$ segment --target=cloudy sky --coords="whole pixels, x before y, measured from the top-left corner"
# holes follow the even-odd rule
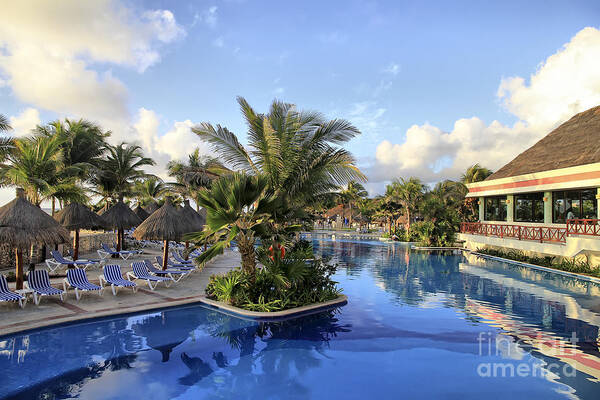
[[[244,95],[257,110],[265,111],[274,97],[336,117],[350,119],[363,133],[349,145],[369,179],[368,187],[373,195],[381,191],[388,180],[401,176],[417,176],[428,182],[457,177],[469,165],[478,162],[495,170],[570,116],[600,103],[600,1],[507,1],[495,2],[467,1],[270,1],[233,0],[225,1],[21,1],[6,2],[0,14],[0,113],[9,116],[16,136],[25,135],[37,124],[64,117],[92,119],[113,132],[113,141],[138,142],[160,165],[152,172],[163,173],[167,161],[185,157],[197,145],[207,154],[209,149],[190,132],[190,126],[203,121],[223,124],[244,138],[245,129],[234,97]],[[1,203],[13,196],[11,190],[0,193]]]

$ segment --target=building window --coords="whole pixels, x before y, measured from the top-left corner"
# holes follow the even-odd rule
[[[558,223],[566,223],[567,219],[575,218],[596,219],[597,217],[597,212],[596,189],[583,189],[585,190],[557,191],[552,193],[553,203],[553,222]]]
[[[497,196],[493,197],[485,197],[485,206],[484,219],[487,221],[506,221],[507,213],[506,196]]]
[[[532,193],[515,195],[514,210],[515,221],[524,222],[544,222],[544,210],[543,191],[538,193]]]

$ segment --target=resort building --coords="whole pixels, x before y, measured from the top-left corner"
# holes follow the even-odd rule
[[[479,222],[462,222],[460,239],[465,241],[465,246],[471,249],[487,246],[497,246],[550,255],[571,257],[583,254],[594,259],[590,261],[596,264],[600,261],[600,161],[600,105],[573,117],[483,181],[467,185],[469,190],[467,197],[477,198],[479,207]]]

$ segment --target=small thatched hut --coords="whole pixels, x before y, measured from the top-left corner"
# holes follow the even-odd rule
[[[79,242],[79,233],[80,229],[102,229],[107,225],[104,219],[84,205],[76,202],[75,203],[71,203],[66,206],[54,216],[54,219],[67,229],[74,232],[73,245],[73,260],[78,260]]]
[[[70,239],[68,231],[57,222],[49,215],[27,200],[23,189],[17,189],[16,198],[12,201],[0,208],[0,241],[14,247],[16,251],[16,285],[17,289],[23,289],[23,250],[28,248],[33,244],[39,244],[54,245],[64,243],[68,243]]]
[[[192,231],[192,227],[184,216],[181,211],[176,209],[169,198],[162,207],[151,215],[142,223],[136,228],[133,234],[134,238],[141,240],[164,240],[163,259],[163,269],[167,268],[168,253],[169,247],[169,241],[179,241],[184,234]]]
[[[206,222],[206,217],[205,213],[203,215],[195,211],[189,204],[189,200],[185,200],[181,212],[186,219],[188,220],[190,231],[185,233],[190,233],[195,232],[202,231]],[[186,251],[189,246],[189,242],[185,241]],[[187,250],[185,256],[187,260]]]
[[[120,201],[101,214],[107,225],[109,227],[113,229],[117,229],[117,251],[122,250],[124,230],[137,226],[141,223],[140,218],[122,201]]]
[[[134,210],[133,210],[135,214],[139,217],[141,221],[143,221],[147,218],[148,218],[150,214],[143,208],[138,204]]]

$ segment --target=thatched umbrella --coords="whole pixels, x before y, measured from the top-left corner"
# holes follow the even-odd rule
[[[160,207],[154,200],[152,203],[145,207],[145,211],[150,215],[159,209]]]
[[[32,244],[41,243],[49,245],[54,245],[64,243],[68,243],[70,239],[68,231],[57,222],[49,215],[27,200],[23,189],[18,188],[16,194],[16,198],[12,201],[0,208],[0,241],[15,248],[16,254],[16,285],[17,289],[23,289],[23,250],[31,246]]]
[[[122,250],[123,238],[123,233],[124,229],[128,229],[138,225],[142,222],[139,217],[122,201],[118,201],[117,203],[104,212],[100,214],[105,221],[107,226],[114,229],[117,229],[117,251]]]
[[[88,207],[80,203],[75,202],[69,204],[66,206],[54,216],[54,219],[67,229],[74,232],[73,247],[73,260],[78,260],[79,240],[79,233],[80,229],[98,229],[106,227],[107,225],[103,218],[89,209]]]
[[[137,227],[132,236],[138,240],[163,240],[164,244],[163,255],[163,269],[167,269],[168,252],[169,246],[169,241],[179,241],[183,235],[191,231],[191,227],[181,211],[176,209],[168,197],[164,205],[147,218],[144,222]]]
[[[190,233],[195,232],[202,231],[206,222],[206,216],[199,213],[194,210],[189,204],[189,200],[185,200],[184,205],[180,212],[182,213],[184,217],[188,220],[189,226],[190,231],[185,233]],[[186,241],[185,243],[186,251],[189,246],[189,242]],[[188,257],[187,252],[185,256],[186,260]]]
[[[133,210],[134,212],[140,219],[142,221],[149,217],[150,213],[149,213],[143,208],[138,204],[136,208]]]

